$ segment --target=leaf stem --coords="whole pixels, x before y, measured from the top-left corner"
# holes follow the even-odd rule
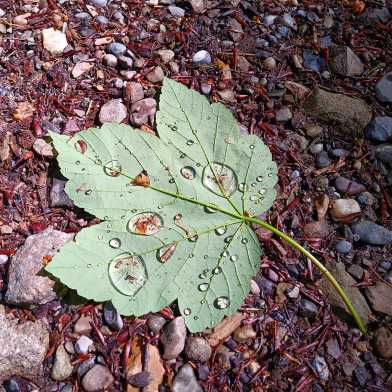
[[[269,230],[273,233],[280,237],[292,246],[298,250],[320,269],[322,273],[330,283],[334,287],[338,293],[357,324],[362,333],[366,333],[366,327],[363,321],[355,309],[351,301],[346,293],[342,287],[337,281],[330,271],[312,254],[301,245],[292,238],[278,229],[264,221],[251,217],[245,217],[245,221],[259,225]]]

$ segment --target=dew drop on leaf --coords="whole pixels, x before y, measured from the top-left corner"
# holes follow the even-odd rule
[[[247,191],[247,187],[245,183],[240,183],[238,187],[238,188],[240,192],[244,192]]]
[[[109,246],[112,248],[116,249],[121,247],[121,240],[118,238],[112,238],[109,242]]]
[[[213,170],[210,169],[212,168],[208,165],[204,168],[202,181],[204,186],[209,190],[217,195],[222,196],[221,187],[226,196],[231,196],[237,189],[238,184],[237,177],[233,170],[228,166],[220,163],[214,162],[212,165]]]
[[[229,254],[230,253],[226,250],[224,250],[221,254],[222,257],[227,257]]]
[[[169,181],[169,183],[174,183],[175,182],[174,178],[170,178]]]
[[[234,236],[227,236],[224,241],[226,242],[224,243],[230,243],[232,241],[233,237]]]
[[[85,195],[87,195],[87,196],[91,195],[92,191],[90,188],[89,190],[87,190],[85,191]]]
[[[104,169],[105,174],[109,175],[107,176],[115,177],[119,176],[121,173],[122,168],[118,160],[112,160],[105,164]]]
[[[196,171],[190,166],[184,166],[180,171],[181,175],[185,178],[189,180],[193,180],[194,179],[196,175]]]
[[[225,234],[227,230],[227,228],[223,226],[224,227],[220,227],[216,229],[215,228],[215,233],[220,236],[221,235]]]
[[[103,235],[98,235],[98,240],[103,240]]]
[[[89,262],[87,265],[87,268],[91,268],[92,266],[91,262],[90,264]]]
[[[242,244],[247,244],[248,243],[248,239],[247,238],[243,238],[241,241]]]
[[[216,298],[214,302],[214,306],[219,309],[225,309],[230,305],[230,301],[228,297],[224,296],[223,296]]]
[[[156,213],[152,212],[144,212],[146,213],[141,213],[134,216],[128,221],[127,227],[129,231],[136,234],[147,235],[154,235],[160,230],[163,225],[163,220],[161,216]]]
[[[218,211],[214,208],[206,206],[205,209],[206,212],[209,213],[215,213]]]
[[[256,187],[258,185],[254,182],[252,183],[251,184],[252,187]]]
[[[248,147],[252,150],[256,147],[253,145],[251,145]]]
[[[196,242],[198,240],[199,236],[197,235],[195,235],[189,238],[190,243],[191,242]]]
[[[221,273],[222,272],[222,268],[219,266],[217,267],[216,267],[212,270],[212,274],[215,275],[217,275]]]
[[[136,256],[125,253],[120,255],[119,255],[110,262],[109,269],[109,277],[113,286],[124,295],[131,296],[141,289],[147,280],[147,274],[145,265],[143,260],[140,256]]]
[[[209,284],[207,283],[200,283],[198,287],[199,291],[204,292],[208,290]]]
[[[257,200],[257,196],[253,195],[249,197],[249,200],[252,201],[256,201]]]
[[[230,259],[233,263],[234,262],[238,261],[238,256],[236,255],[232,255],[231,257],[230,255]]]
[[[256,180],[259,182],[262,182],[263,180],[263,176],[259,175],[261,176],[257,176]]]
[[[160,262],[164,263],[169,259],[171,258],[175,251],[177,246],[177,244],[173,242],[173,243],[170,244],[163,247],[159,249],[157,253],[157,257]]]
[[[192,140],[187,140],[186,144],[189,146],[193,145],[194,143],[194,141]]]
[[[74,146],[76,150],[77,151],[82,154],[84,154],[85,153],[87,149],[87,145],[85,141],[83,140],[79,140],[75,142]]]
[[[198,320],[200,318],[198,316],[194,316],[194,320]]]
[[[186,308],[183,310],[183,314],[186,316],[192,315],[191,314],[192,312],[190,308]]]
[[[80,161],[76,161],[75,163],[76,165],[80,165]]]
[[[182,159],[186,157],[186,154],[185,153],[181,153],[180,156],[181,160]]]

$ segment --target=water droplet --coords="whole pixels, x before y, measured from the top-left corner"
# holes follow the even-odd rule
[[[229,254],[230,253],[226,250],[224,250],[221,254],[222,257],[227,257]]]
[[[186,144],[189,146],[193,145],[194,143],[194,141],[192,140],[187,140]]]
[[[206,259],[208,258],[208,255],[204,255],[203,258]]]
[[[185,153],[181,153],[180,156],[181,160],[182,159],[186,157],[186,154]]]
[[[147,280],[147,271],[143,259],[139,256],[131,255],[127,253],[116,256],[110,263],[109,268],[109,278],[114,287],[123,294],[128,296],[132,296],[141,289]]]
[[[254,182],[252,183],[251,184],[252,187],[256,187],[258,185]]]
[[[200,318],[198,316],[194,316],[194,320],[198,320]]]
[[[192,315],[191,314],[192,312],[190,308],[186,308],[183,310],[183,314],[186,316]]]
[[[94,164],[101,165],[102,163],[102,161],[101,160],[97,158],[97,160],[96,158],[94,162],[96,163]]]
[[[274,175],[272,173],[268,173],[268,177],[272,177]]]
[[[119,248],[120,248],[121,244],[121,240],[118,238],[112,238],[109,242],[109,246],[116,249]]]
[[[199,167],[202,165],[200,163],[196,163],[196,166]]]
[[[75,163],[76,165],[80,165],[80,161],[78,159]]]
[[[163,220],[161,216],[154,212],[144,212],[146,213],[141,213],[134,216],[128,221],[127,227],[129,231],[136,234],[147,235],[154,235],[160,230],[163,225]]]
[[[112,226],[111,222],[110,224],[109,222],[107,225],[107,228],[111,228]]]
[[[84,154],[85,153],[87,149],[87,145],[85,141],[83,140],[79,140],[75,142],[74,146],[76,150],[77,151],[82,154]]]
[[[227,236],[224,241],[226,242],[224,243],[230,243],[232,241],[233,237],[232,234],[231,236]]]
[[[157,257],[160,262],[164,263],[169,259],[171,258],[175,251],[177,246],[177,244],[173,242],[173,243],[170,244],[163,247],[159,249],[157,253]]]
[[[98,240],[103,240],[103,235],[99,234],[101,235],[98,235]]]
[[[242,244],[247,244],[248,243],[248,239],[247,238],[243,238],[241,241]]]
[[[230,301],[228,297],[224,296],[223,296],[216,298],[214,302],[214,306],[219,309],[225,309],[230,305]]]
[[[217,267],[216,267],[212,270],[212,274],[215,275],[217,275],[221,273],[222,272],[222,268],[219,266]]]
[[[208,270],[203,271],[200,275],[199,273],[199,278],[201,279],[205,279],[207,276]]]
[[[198,235],[195,235],[189,238],[190,243],[191,242],[196,242],[198,239],[199,238]]]
[[[263,180],[263,176],[261,175],[259,177],[258,175],[256,179],[258,182],[262,182]]]
[[[208,290],[209,286],[209,284],[207,283],[200,283],[198,287],[199,291],[204,292]]]
[[[258,199],[257,196],[253,195],[249,197],[249,200],[252,201],[256,201]]]
[[[91,268],[92,266],[92,264],[88,263],[87,266],[87,268]]]
[[[248,147],[252,150],[256,147],[253,145],[251,145]]]
[[[175,182],[174,178],[170,178],[169,181],[169,183],[174,183]]]
[[[223,227],[218,227],[220,228],[215,229],[215,233],[218,235],[222,235],[226,233],[227,229],[224,225]]]
[[[92,191],[90,188],[89,190],[87,190],[85,191],[85,195],[87,195],[87,196],[91,195]]]
[[[222,196],[221,187],[226,196],[231,196],[237,189],[238,184],[237,177],[233,170],[229,166],[219,163],[215,162],[212,164],[212,168],[208,165],[204,168],[203,173],[203,177],[202,181],[204,186],[209,190],[217,195]]]
[[[234,262],[238,261],[238,256],[236,255],[232,255],[231,257],[230,255],[230,259],[233,263]]]
[[[137,209],[132,209],[131,211],[132,213],[136,213],[137,211]]]
[[[190,253],[192,254],[189,254],[188,258],[193,258],[194,256],[194,254]]]
[[[240,183],[238,187],[238,188],[240,192],[244,192],[248,190],[246,189],[248,189],[246,184],[244,183]]]
[[[264,195],[266,193],[266,189],[264,188],[263,188],[259,190],[259,194],[262,195]]]
[[[204,299],[200,301],[200,304],[205,304],[206,302],[206,300]]]
[[[193,180],[196,176],[196,171],[190,166],[184,166],[180,171],[181,175],[185,178],[189,180]]]
[[[105,174],[109,175],[107,176],[115,177],[119,176],[121,173],[122,168],[118,160],[112,160],[105,164],[104,169]]]

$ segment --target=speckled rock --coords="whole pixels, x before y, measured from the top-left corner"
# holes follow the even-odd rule
[[[191,336],[187,338],[185,350],[187,357],[191,360],[205,362],[211,357],[212,350],[206,339],[196,336]]]

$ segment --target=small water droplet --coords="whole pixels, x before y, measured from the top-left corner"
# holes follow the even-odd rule
[[[218,211],[214,208],[210,207],[208,207],[206,205],[205,210],[207,213],[215,213]]]
[[[82,154],[84,154],[85,153],[87,149],[87,145],[85,141],[83,140],[79,140],[75,142],[74,146],[76,150],[77,151]]]
[[[159,249],[157,253],[157,257],[160,262],[164,263],[169,259],[171,258],[174,253],[177,246],[178,245],[174,242],[170,244],[163,247]]]
[[[252,151],[255,147],[255,145],[250,145],[249,147]]]
[[[184,166],[180,171],[181,175],[185,178],[189,180],[193,180],[196,176],[196,171],[190,166]]]
[[[230,196],[237,190],[238,184],[237,177],[234,171],[229,166],[216,162],[212,162],[212,168],[208,165],[204,168],[203,173],[202,181],[204,186],[209,190],[217,195],[222,196],[221,188],[226,196]]]
[[[198,316],[194,316],[194,320],[198,320],[200,318]]]
[[[192,315],[191,314],[192,312],[190,308],[186,308],[183,310],[183,314],[186,316]]]
[[[92,264],[88,263],[87,266],[87,268],[91,268],[92,266]]]
[[[80,161],[78,159],[75,163],[76,165],[80,165]]]
[[[126,215],[123,215],[120,217],[122,220],[126,218]]]
[[[200,275],[199,273],[199,278],[201,279],[205,279],[207,276],[208,270],[203,271]]]
[[[268,177],[272,177],[274,175],[272,173],[268,173]]]
[[[204,255],[203,258],[206,259],[208,258],[208,255]]]
[[[200,304],[205,304],[206,302],[206,300],[204,299],[200,301]]]
[[[215,275],[217,275],[221,273],[222,272],[222,268],[219,266],[217,267],[216,267],[212,270],[212,274]]]
[[[218,227],[220,228],[215,229],[215,233],[220,236],[221,235],[225,234],[227,230],[228,229],[224,226],[222,227]]]
[[[107,225],[107,228],[111,228],[112,226],[111,222],[110,224],[109,222]]]
[[[189,254],[188,258],[193,258],[194,256],[194,254],[190,253],[192,254]]]
[[[85,195],[87,195],[87,196],[91,195],[92,191],[90,188],[89,190],[87,190],[85,191]]]
[[[198,287],[199,291],[204,292],[208,290],[209,286],[209,284],[207,283],[200,283]]]
[[[236,255],[232,255],[231,257],[230,255],[230,259],[233,263],[234,262],[238,261],[238,256]]]
[[[261,175],[259,177],[258,175],[256,179],[258,182],[262,182],[263,180],[263,176]]]
[[[252,183],[251,184],[252,187],[256,187],[258,185],[254,182]]]
[[[249,197],[249,200],[252,201],[256,201],[258,199],[257,196],[253,195]]]
[[[238,187],[238,188],[240,192],[244,192],[247,191],[247,185],[244,183],[240,183]]]
[[[181,153],[180,156],[181,160],[182,159],[186,157],[186,154],[185,153]]]
[[[170,178],[169,181],[169,183],[174,183],[175,182],[174,178]]]
[[[194,143],[194,141],[192,140],[187,140],[186,144],[189,146],[193,145]]]
[[[216,323],[212,320],[210,322],[211,327],[212,326]]]
[[[95,159],[94,163],[95,161],[95,164],[100,165],[102,165],[102,161],[99,159]]]
[[[163,220],[161,216],[154,212],[144,212],[146,213],[141,213],[134,216],[128,221],[127,227],[129,231],[136,234],[147,235],[154,235],[160,230],[163,225]]]
[[[120,248],[121,244],[121,240],[118,238],[113,238],[109,241],[109,246],[112,248],[116,248],[114,249]]]
[[[195,235],[189,238],[190,243],[191,242],[196,242],[198,239],[199,238],[198,235]]]
[[[263,188],[259,190],[259,194],[262,195],[264,195],[266,193],[266,189],[264,188]]]
[[[230,243],[232,241],[233,237],[232,234],[231,236],[227,236],[224,241],[226,242],[224,243]]]
[[[136,213],[137,211],[137,209],[132,209],[131,211],[132,213]]]
[[[111,177],[116,177],[120,175],[121,173],[122,168],[118,160],[112,160],[105,164],[104,169],[105,174],[106,174]]]
[[[216,298],[214,302],[214,306],[219,309],[225,309],[230,305],[230,301],[228,297],[224,296],[223,296]]]
[[[98,240],[103,240],[103,235],[99,234],[101,235],[98,235]]]
[[[247,244],[248,243],[248,239],[247,238],[243,238],[241,241],[242,244]]]
[[[201,167],[201,164],[200,163],[196,163],[197,168],[198,167]]]
[[[226,250],[224,250],[221,254],[222,257],[227,257],[229,254],[230,253]]]

